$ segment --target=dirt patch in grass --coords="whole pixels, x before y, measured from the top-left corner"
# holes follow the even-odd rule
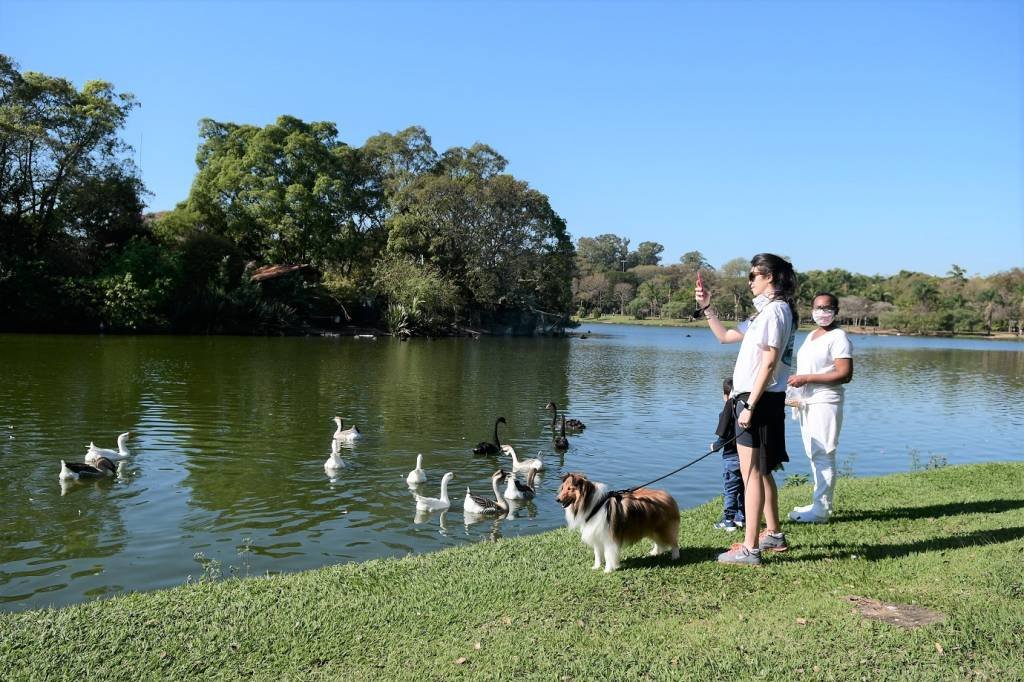
[[[859,612],[863,617],[884,621],[903,628],[912,629],[944,621],[946,616],[939,612],[920,606],[909,604],[888,603],[869,598],[854,595],[850,595],[843,598],[855,605],[854,612]]]

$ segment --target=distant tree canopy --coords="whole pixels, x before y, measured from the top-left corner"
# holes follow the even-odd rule
[[[798,272],[801,319],[811,320],[810,306],[816,292],[830,292],[840,297],[840,319],[849,324],[886,327],[913,333],[942,332],[982,332],[1019,330],[1024,322],[1024,270],[1018,268],[986,277],[968,277],[966,269],[954,263],[944,277],[904,271],[892,276],[867,276],[840,269]],[[579,271],[573,283],[574,307],[581,316],[609,313],[630,314],[635,317],[689,318],[693,309],[693,289],[698,268],[714,294],[714,301],[722,318],[740,319],[753,312],[748,285],[749,257],[735,257],[715,269],[698,250],[682,254],[678,263],[666,266],[625,258],[617,262],[609,254],[619,255],[628,250],[629,240],[610,233],[594,238],[579,239],[578,260]]]
[[[370,324],[383,323],[406,332],[444,332],[464,323],[527,332],[568,323],[576,252],[564,224],[544,194],[506,173],[507,160],[484,143],[436,152],[426,131],[420,127],[376,135],[359,148],[343,142],[335,124],[282,116],[264,127],[205,119],[200,122],[196,176],[187,198],[171,211],[149,220],[143,217],[143,187],[118,134],[135,102],[133,96],[116,92],[111,84],[93,80],[79,90],[66,80],[20,70],[10,58],[0,55],[0,321],[5,328],[161,330],[232,331],[300,329],[312,320],[345,316]],[[266,265],[302,265],[293,276],[251,276]]]

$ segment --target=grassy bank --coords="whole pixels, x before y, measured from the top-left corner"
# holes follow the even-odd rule
[[[1024,678],[1024,488],[1024,464],[985,464],[869,479],[841,479],[838,488],[839,511],[829,526],[787,527],[794,549],[757,568],[716,565],[714,555],[736,538],[710,529],[719,509],[714,502],[683,513],[681,561],[646,558],[646,543],[627,552],[620,572],[610,575],[590,571],[591,552],[566,530],[404,558],[343,565],[292,575],[201,584],[53,610],[0,615],[0,667],[7,679],[198,678],[417,679],[536,677],[546,679],[724,678],[899,679]],[[860,616],[850,595],[933,608],[944,620],[914,630]],[[782,490],[785,509],[809,496],[806,486]]]
[[[672,327],[683,327],[706,328],[708,323],[703,320],[692,320],[651,318],[647,319],[636,319],[629,315],[610,315],[606,314],[598,318],[571,318],[575,321],[580,323],[580,327],[575,331],[580,332],[587,324],[625,324],[645,326]],[[726,319],[723,323],[728,327],[735,326],[735,322]]]
[[[571,318],[581,326],[575,332],[580,333],[590,324],[622,324],[663,327],[706,328],[708,323],[704,320],[691,320],[654,318],[639,320],[629,315],[606,314],[598,318]],[[971,334],[966,333],[958,334],[936,332],[919,334],[904,332],[890,328],[855,326],[843,326],[847,331],[855,334],[893,336],[910,336],[997,340],[1008,340],[1023,341],[1022,337],[1009,332],[994,332],[990,334],[977,333]],[[810,330],[815,327],[809,320],[802,320],[801,329]],[[720,320],[726,328],[733,328],[737,324],[733,320]]]

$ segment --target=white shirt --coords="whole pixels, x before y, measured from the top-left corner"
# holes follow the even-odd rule
[[[768,392],[785,392],[787,381],[792,372],[793,348],[794,341],[792,313],[788,304],[781,300],[774,300],[767,303],[752,321],[743,321],[736,328],[743,336],[733,375],[734,395],[752,391],[753,385],[762,363],[762,351],[768,347],[779,349],[781,356],[764,390]]]
[[[852,344],[844,330],[835,328],[813,338],[813,332],[806,337],[797,354],[797,374],[819,374],[833,372],[836,368],[835,359],[852,358]],[[804,403],[841,403],[844,396],[844,386],[840,384],[807,383],[801,389],[799,400]]]

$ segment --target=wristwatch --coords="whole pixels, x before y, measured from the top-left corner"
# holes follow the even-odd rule
[[[755,409],[755,405],[751,403],[745,401],[744,404],[745,404],[745,408],[751,411],[751,412]]]

